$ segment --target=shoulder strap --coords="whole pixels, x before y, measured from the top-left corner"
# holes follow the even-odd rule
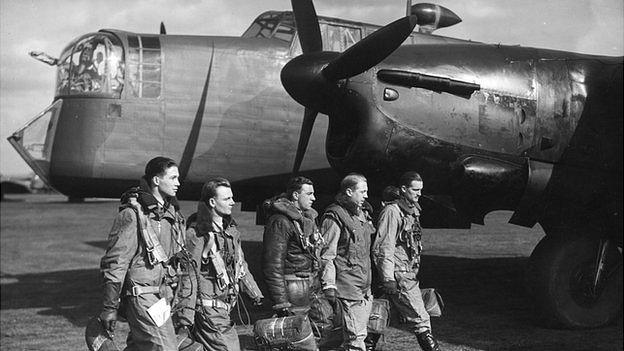
[[[149,263],[154,266],[160,263],[166,264],[169,259],[158,239],[153,231],[148,230],[149,220],[142,210],[135,198],[130,198],[127,207],[132,209],[137,216],[137,225],[145,246],[147,253]]]
[[[230,284],[236,288],[235,284],[231,284],[232,282],[227,271],[225,263],[222,257],[218,251],[216,245],[215,241],[216,241],[214,232],[209,232],[205,238],[204,247],[202,251],[202,260],[206,260],[210,259],[212,262],[216,272],[216,281],[219,288],[223,290],[227,288]]]
[[[340,206],[336,205],[330,207],[326,213],[326,215],[330,215],[332,217],[338,217],[333,219],[337,219],[339,225],[346,228],[351,236],[355,236],[355,225],[353,220],[347,210]]]

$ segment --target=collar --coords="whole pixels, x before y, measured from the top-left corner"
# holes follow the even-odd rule
[[[220,233],[221,232],[220,228],[216,228],[213,223],[211,214],[210,209],[203,201],[199,201],[197,209],[197,219],[196,228],[198,232],[204,235],[210,232]],[[224,216],[223,219],[223,232],[227,233],[227,229],[231,227],[236,226],[236,222],[234,220],[231,216]]]
[[[420,214],[421,208],[419,204],[418,203],[412,204],[407,201],[404,196],[401,196],[396,202],[400,209],[405,213],[410,215],[414,215],[416,216]]]
[[[282,214],[289,218],[290,220],[301,221],[303,216],[304,217],[315,220],[318,215],[318,213],[312,208],[308,210],[302,211],[296,207],[294,203],[287,198],[286,194],[280,194],[280,195],[264,201],[263,205],[268,213],[269,215],[277,213]]]
[[[156,212],[158,208],[158,200],[152,195],[151,190],[148,183],[145,178],[142,177],[139,182],[138,193],[138,202],[146,209],[153,212]],[[162,207],[164,209],[169,209],[170,206],[173,206],[174,210],[178,212],[180,208],[176,197],[166,196]]]
[[[335,199],[337,204],[346,209],[348,213],[354,216],[358,216],[361,212],[359,207],[346,195],[340,192]],[[364,201],[361,210],[369,216],[372,212],[372,206],[366,201]]]

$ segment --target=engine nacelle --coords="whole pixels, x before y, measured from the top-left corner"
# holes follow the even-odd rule
[[[453,201],[457,210],[466,214],[473,223],[484,224],[484,218],[486,214],[494,210],[515,210],[525,190],[528,176],[527,166],[484,156],[467,156],[459,161],[455,167],[451,181],[452,187]]]

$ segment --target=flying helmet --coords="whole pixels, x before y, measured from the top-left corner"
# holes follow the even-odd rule
[[[96,316],[91,318],[87,324],[85,331],[85,339],[87,346],[90,351],[121,351],[114,342],[111,334],[103,328],[100,318]]]

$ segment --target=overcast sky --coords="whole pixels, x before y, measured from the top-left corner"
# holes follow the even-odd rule
[[[75,37],[104,28],[112,28],[145,33],[158,33],[160,21],[164,21],[168,34],[217,35],[239,36],[259,13],[268,10],[290,10],[290,0],[247,1],[239,0],[216,1],[212,0],[105,0],[99,1],[73,0],[0,0],[0,173],[5,174],[27,174],[30,170],[5,139],[51,103],[53,97],[55,74],[54,68],[30,58],[27,53],[32,50],[41,50],[57,58],[64,46]],[[464,20],[458,25],[437,31],[436,34],[484,42],[537,47],[604,55],[622,56],[624,43],[624,0],[425,0],[448,7]],[[383,25],[405,15],[405,0],[318,0],[315,5],[318,14]]]

